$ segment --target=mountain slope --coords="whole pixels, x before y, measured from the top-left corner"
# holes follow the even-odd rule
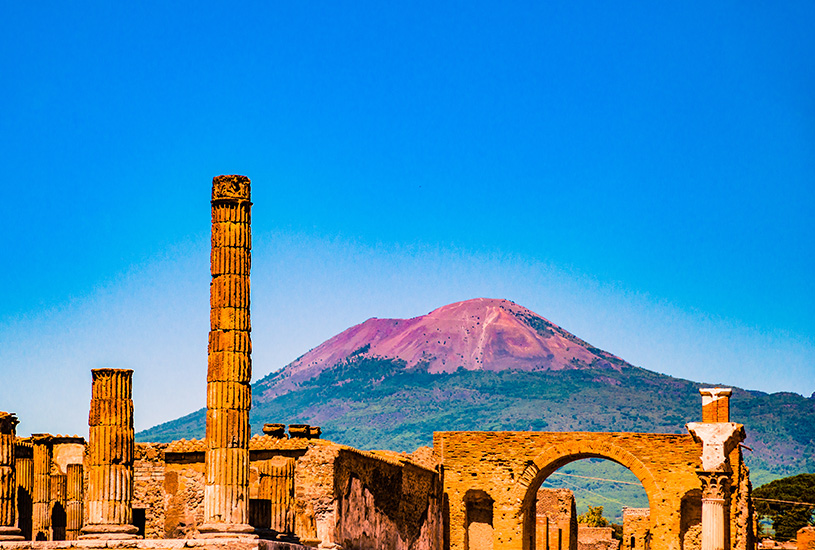
[[[632,366],[616,356],[597,349],[527,309],[507,301],[480,299],[454,304],[410,320],[369,320],[332,338],[278,372],[269,375],[253,385],[254,402],[250,420],[256,433],[264,422],[307,423],[323,426],[324,437],[361,448],[384,448],[406,452],[431,443],[433,430],[511,430],[684,432],[684,423],[701,419],[700,384],[663,375]],[[815,469],[815,400],[792,394],[766,394],[735,389],[732,401],[732,420],[746,424],[749,444],[755,451],[746,455],[754,473],[769,472],[782,476]],[[204,410],[137,434],[140,441],[162,441],[203,436]]]
[[[407,319],[370,319],[339,334],[300,357],[278,373],[260,383],[262,390],[255,398],[265,401],[288,392],[352,355],[401,360],[407,369],[419,367],[433,374],[450,373],[462,368],[469,370],[499,371],[508,369],[530,371],[571,369],[597,361],[603,361],[618,365],[625,364],[620,358],[595,348],[535,313],[508,300],[478,298],[441,307],[423,316]]]

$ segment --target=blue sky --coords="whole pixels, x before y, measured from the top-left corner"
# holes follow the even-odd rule
[[[254,180],[253,332],[255,377],[277,369],[327,338],[370,317],[412,317],[457,300],[481,296],[513,299],[594,344],[646,368],[681,377],[771,391],[815,392],[815,221],[815,6],[811,2],[763,3],[513,3],[274,3],[72,3],[29,2],[5,5],[0,23],[0,151],[5,179],[2,215],[4,269],[0,271],[0,407],[21,415],[20,432],[86,432],[91,367],[135,368],[136,425],[142,429],[204,405],[208,292],[209,187],[213,175],[244,173]]]

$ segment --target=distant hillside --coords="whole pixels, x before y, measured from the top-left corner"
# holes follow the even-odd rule
[[[324,437],[361,448],[381,448],[407,452],[431,443],[433,430],[463,430],[627,431],[682,433],[686,422],[701,420],[701,401],[697,388],[706,385],[647,371],[594,347],[534,313],[509,301],[476,299],[443,307],[425,316],[407,320],[369,320],[334,337],[281,370],[253,384],[252,430],[258,432],[264,422],[307,423],[322,426]],[[733,389],[732,420],[746,424],[748,435],[746,456],[757,484],[770,477],[815,471],[815,399],[787,393],[769,394]],[[180,438],[204,437],[204,410],[136,434],[139,441],[169,441]]]

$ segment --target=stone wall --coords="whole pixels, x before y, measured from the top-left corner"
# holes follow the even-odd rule
[[[536,542],[535,546],[536,550],[577,550],[577,518],[575,500],[572,491],[568,489],[539,489],[536,495],[536,523],[535,536]]]
[[[618,550],[621,542],[613,538],[613,527],[590,527],[579,523],[578,528],[578,550]]]
[[[396,453],[376,453],[360,451],[320,439],[255,436],[250,441],[250,517],[259,518],[269,504],[269,491],[260,482],[283,459],[294,460],[294,490],[290,521],[297,539],[310,545],[357,550],[388,547],[397,550],[428,550],[441,548],[441,478],[436,470]],[[149,538],[189,538],[199,535],[198,528],[203,522],[204,469],[204,442],[199,440],[189,441],[182,440],[167,444],[136,444],[134,510],[145,510],[145,535]],[[269,528],[268,521],[255,527]]]
[[[396,550],[435,550],[441,547],[441,481],[437,472],[420,466],[405,459],[397,461],[343,447],[339,453],[335,463],[334,488],[337,499],[338,518],[336,529],[337,541],[343,548],[363,550],[385,548]]]
[[[164,528],[165,520],[165,502],[164,493],[166,468],[164,451],[167,445],[161,444],[140,443],[135,445],[133,512],[134,524],[141,529],[139,534],[147,538],[163,538],[167,535]]]
[[[623,535],[622,539],[621,550],[647,550],[650,545],[650,509],[646,508],[623,508]]]

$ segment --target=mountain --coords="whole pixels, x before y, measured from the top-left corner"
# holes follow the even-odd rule
[[[425,315],[409,319],[370,319],[339,334],[297,359],[278,373],[260,384],[259,401],[267,401],[292,390],[342,361],[354,356],[371,357],[401,361],[407,369],[419,368],[431,374],[452,373],[459,369],[486,371],[518,370],[523,372],[581,368],[596,363],[620,365],[626,364],[620,358],[595,348],[535,313],[508,300],[478,298],[441,307]]]
[[[675,378],[630,365],[621,358],[594,347],[532,311],[507,300],[477,299],[448,305],[413,319],[370,319],[339,334],[253,385],[252,427],[257,433],[264,422],[305,423],[322,426],[325,438],[362,448],[381,448],[407,452],[431,443],[433,430],[467,430],[639,431],[684,434],[684,424],[701,418],[699,387],[710,385]],[[751,451],[746,454],[756,484],[765,479],[815,470],[815,399],[789,393],[769,394],[735,388],[731,402],[731,418],[746,425]],[[139,441],[161,441],[204,436],[204,410],[136,434]]]

